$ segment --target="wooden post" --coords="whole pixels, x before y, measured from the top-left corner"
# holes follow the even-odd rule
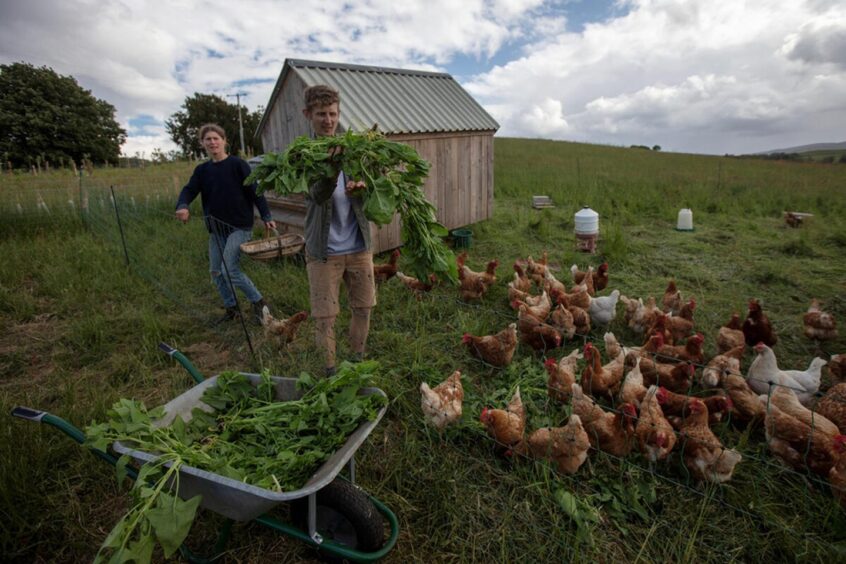
[[[89,208],[88,190],[84,187],[82,170],[78,172],[79,181],[80,203],[80,211],[83,215],[83,220],[84,220]],[[76,168],[74,164],[74,170],[76,174]]]

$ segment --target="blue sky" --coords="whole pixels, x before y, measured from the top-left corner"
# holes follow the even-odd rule
[[[546,138],[627,146],[631,144],[660,145],[666,150],[715,154],[737,154],[810,143],[844,141],[846,128],[846,3],[841,0],[758,0],[739,3],[733,0],[427,0],[351,0],[342,4],[276,0],[154,2],[150,0],[39,0],[37,2],[0,2],[0,63],[24,61],[75,77],[86,88],[117,107],[117,117],[130,134],[123,153],[149,155],[154,148],[173,149],[163,124],[195,92],[224,95],[245,91],[243,102],[250,110],[266,105],[285,57],[450,72],[502,126],[497,135]]]

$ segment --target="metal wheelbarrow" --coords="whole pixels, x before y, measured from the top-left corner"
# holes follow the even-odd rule
[[[201,506],[226,517],[210,557],[199,557],[184,544],[180,548],[182,555],[191,562],[214,562],[222,555],[234,521],[254,521],[317,548],[321,556],[331,559],[342,559],[357,562],[373,562],[382,558],[392,549],[398,538],[398,520],[390,509],[355,485],[355,453],[381,419],[387,408],[383,406],[375,420],[362,423],[348,438],[344,445],[322,464],[301,489],[285,492],[277,492],[254,486],[185,464],[180,470],[178,495],[186,500],[198,494],[202,496]],[[161,342],[159,348],[182,364],[197,384],[165,405],[161,425],[168,425],[177,416],[189,416],[193,408],[203,405],[200,399],[206,389],[215,385],[218,376],[206,379],[181,352]],[[14,416],[54,426],[81,444],[85,441],[85,433],[68,422],[49,413],[17,406],[12,412]],[[131,446],[117,441],[112,446],[117,455],[95,449],[89,449],[99,458],[115,466],[120,456],[126,454],[141,465],[155,460],[156,454],[135,450]],[[274,376],[276,398],[280,401],[294,400],[302,394],[295,387],[296,379]],[[267,514],[270,509],[283,502],[291,503],[292,524],[283,522]],[[390,534],[384,542],[384,519],[389,523]],[[385,394],[377,388],[366,388],[361,392]],[[133,479],[137,479],[137,473],[127,465],[128,475]],[[258,384],[260,375],[243,373]],[[347,467],[347,478],[338,476]]]

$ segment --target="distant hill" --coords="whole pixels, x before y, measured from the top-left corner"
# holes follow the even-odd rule
[[[846,151],[846,141],[842,142],[836,143],[820,143],[798,146],[787,148],[764,151],[756,154],[790,153],[803,153],[819,151]]]

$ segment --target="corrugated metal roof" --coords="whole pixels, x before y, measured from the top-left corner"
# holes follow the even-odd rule
[[[262,130],[288,72],[294,72],[308,85],[327,84],[337,89],[342,95],[340,125],[343,129],[364,130],[377,123],[380,131],[390,134],[408,134],[465,131],[496,131],[499,125],[449,74],[401,69],[289,59],[285,62],[258,130]]]

